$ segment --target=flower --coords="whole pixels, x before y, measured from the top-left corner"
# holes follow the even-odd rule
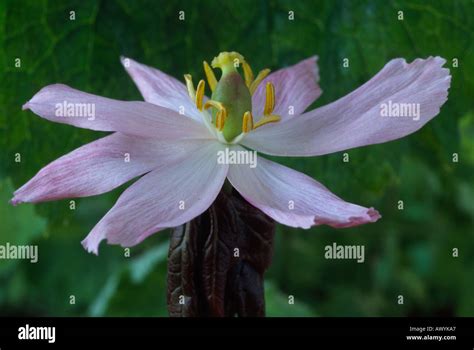
[[[202,213],[212,204],[226,180],[250,203],[278,222],[288,226],[304,228],[324,224],[336,227],[349,227],[377,221],[381,217],[376,210],[345,202],[312,178],[259,156],[257,166],[216,161],[221,151],[249,152],[245,148],[276,156],[316,156],[397,139],[416,131],[439,113],[440,108],[446,101],[451,77],[441,57],[431,57],[407,63],[404,59],[392,59],[375,76],[356,90],[334,102],[308,112],[304,112],[321,94],[316,56],[271,74],[264,69],[255,77],[249,65],[240,54],[224,52],[214,59],[211,66],[222,69],[222,76],[217,80],[211,67],[204,61],[204,68],[212,94],[210,99],[204,96],[205,83],[202,79],[195,90],[190,74],[185,76],[186,85],[158,70],[122,57],[122,63],[138,87],[146,102],[125,102],[85,93],[64,85],[45,86],[22,107],[48,120],[94,130],[114,132],[109,135],[79,148],[45,166],[33,178],[14,193],[13,204],[97,195],[109,191],[138,176],[143,176],[124,192],[113,207],[92,230],[82,243],[88,251],[96,253],[102,240],[128,247],[135,245],[157,231],[186,223]],[[387,103],[398,108],[391,118],[387,112]],[[243,67],[243,79],[237,71],[237,66]],[[411,117],[402,113],[411,110],[415,115]],[[382,104],[386,112],[381,113]]]

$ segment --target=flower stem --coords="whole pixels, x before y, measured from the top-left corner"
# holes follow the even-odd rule
[[[244,200],[234,189],[230,192],[223,189],[211,207],[201,215],[184,225],[175,229],[171,235],[168,264],[168,310],[171,317],[201,317],[265,316],[264,285],[264,273],[271,264],[275,226],[274,221]]]

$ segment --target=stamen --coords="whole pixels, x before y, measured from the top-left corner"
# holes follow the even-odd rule
[[[251,112],[250,111],[246,111],[243,117],[242,131],[243,133],[247,133],[253,129],[253,117]]]
[[[226,110],[223,104],[220,102],[212,100],[208,100],[204,105],[204,109],[210,109],[208,108],[213,107],[217,109],[218,110]]]
[[[254,75],[252,70],[250,66],[247,62],[243,62],[242,68],[243,67],[245,83],[248,89],[251,85],[254,80]]]
[[[270,69],[262,69],[264,70],[260,71],[255,79],[251,84],[249,88],[251,94],[253,94],[262,80],[270,73]]]
[[[207,78],[208,83],[210,87],[211,91],[214,91],[217,84],[217,80],[214,73],[212,69],[207,62],[208,61],[204,61],[203,63],[205,74]]]
[[[275,92],[274,87],[272,83],[268,82],[266,85],[266,96],[264,108],[264,115],[270,115],[273,111],[275,103]]]
[[[209,100],[205,103],[204,108],[207,109],[213,107],[217,109],[216,117],[215,121],[217,130],[221,131],[223,130],[225,121],[227,117],[227,111],[224,105],[220,102],[212,100]]]
[[[223,110],[219,110],[216,115],[216,128],[218,131],[222,131],[224,128],[225,123],[227,115],[226,111],[224,108]]]
[[[204,80],[200,80],[199,85],[198,83],[197,90],[195,100],[196,105],[199,110],[202,111],[203,105],[203,101],[205,86],[205,82]]]
[[[192,80],[192,76],[189,74],[185,74],[184,77],[185,79],[188,92],[189,95],[193,102],[194,100],[195,102],[195,97],[196,95],[194,87]]]
[[[280,121],[280,116],[274,115],[265,115],[255,124],[253,129],[257,129],[257,128],[269,123],[272,123]]]

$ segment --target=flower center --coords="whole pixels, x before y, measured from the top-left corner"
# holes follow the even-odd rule
[[[195,91],[191,75],[185,74],[185,79],[189,95],[199,110],[210,109],[211,114],[210,121],[207,113],[203,113],[203,117],[206,124],[214,127],[219,134],[219,139],[228,143],[237,141],[247,133],[266,124],[279,121],[281,117],[272,114],[275,104],[275,90],[273,84],[269,82],[266,85],[266,96],[263,116],[254,124],[252,112],[252,96],[263,79],[269,74],[270,70],[266,69],[259,72],[256,79],[250,66],[245,60],[243,56],[236,52],[221,52],[211,63],[213,68],[218,68],[222,70],[221,78],[217,80],[212,69],[206,61],[203,62],[206,77],[212,92],[211,99],[204,103],[205,81],[201,79]],[[244,80],[236,68],[243,67]]]

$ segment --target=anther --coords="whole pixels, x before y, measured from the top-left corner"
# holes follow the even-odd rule
[[[255,79],[251,84],[249,88],[250,93],[253,94],[262,80],[270,73],[270,69],[262,69],[264,70],[260,71]]]
[[[248,89],[251,85],[254,80],[254,75],[252,70],[250,66],[247,62],[243,62],[242,67],[243,67],[245,83]]]
[[[208,83],[210,87],[211,91],[214,91],[217,84],[217,80],[214,73],[212,69],[206,61],[203,62],[203,63],[205,74],[207,78]]]
[[[243,133],[247,133],[251,131],[254,127],[253,126],[253,117],[251,112],[250,111],[246,111],[243,117],[242,130]]]
[[[224,105],[220,102],[212,100],[208,100],[204,105],[204,109],[207,109],[213,107],[217,109],[217,111],[215,121],[217,130],[221,131],[223,130],[225,121],[227,117],[227,111]]]
[[[197,87],[197,93],[196,91],[195,101],[197,108],[201,111],[202,111],[203,105],[203,101],[205,86],[205,81],[201,79]]]
[[[185,79],[188,92],[189,95],[193,102],[194,100],[195,102],[195,97],[196,95],[194,87],[192,80],[192,76],[189,74],[185,74],[184,77]]]
[[[268,82],[266,85],[266,96],[264,108],[264,115],[270,115],[273,111],[275,103],[275,92],[274,87],[272,83]]]
[[[225,109],[224,105],[220,102],[213,100],[208,100],[204,105],[204,109],[210,109],[208,108],[213,107],[217,109],[218,110],[225,110]]]
[[[227,115],[226,111],[224,108],[223,110],[219,110],[216,114],[216,128],[218,131],[222,131],[224,128],[225,123]]]
[[[257,128],[269,123],[272,123],[280,121],[280,116],[276,115],[264,115],[256,124],[255,122],[253,129],[257,129]]]

